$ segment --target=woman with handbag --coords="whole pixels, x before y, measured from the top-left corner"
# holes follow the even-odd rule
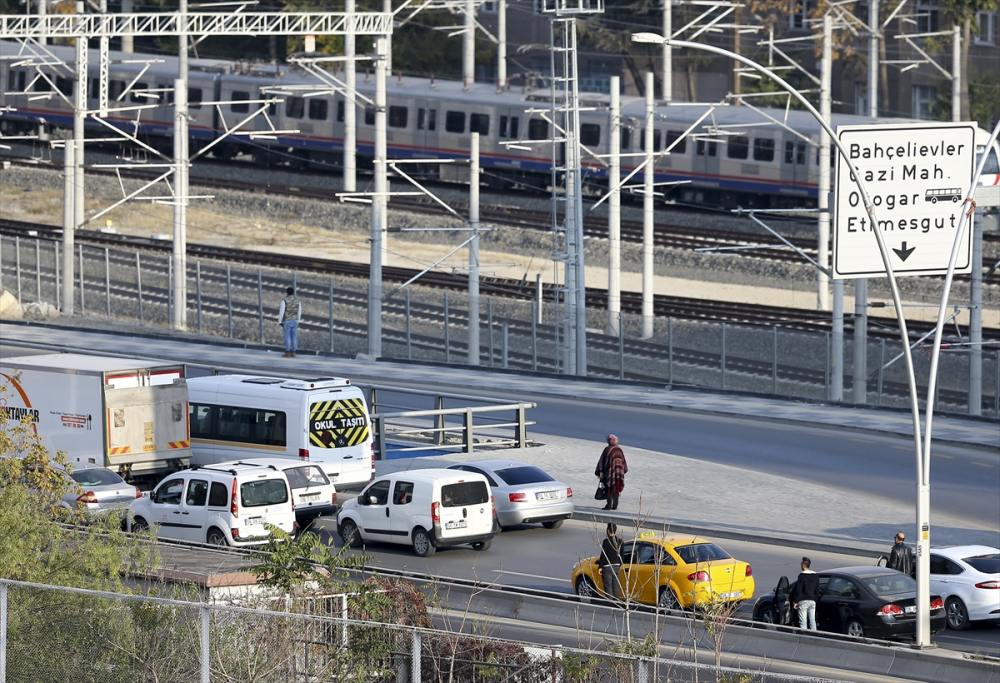
[[[619,497],[624,487],[624,477],[628,470],[627,464],[622,450],[618,445],[618,438],[610,433],[607,437],[608,446],[603,450],[595,470],[595,476],[599,477],[602,485],[606,492],[606,503],[603,510],[617,510]]]

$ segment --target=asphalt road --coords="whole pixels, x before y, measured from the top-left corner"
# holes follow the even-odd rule
[[[569,577],[575,563],[580,559],[595,555],[603,528],[581,521],[569,520],[559,530],[547,530],[539,526],[524,526],[507,529],[497,536],[488,552],[476,552],[466,545],[440,549],[431,558],[419,558],[409,546],[375,543],[363,549],[375,565],[395,569],[403,569],[444,578],[474,579],[489,584],[529,588],[564,593],[573,593]],[[873,565],[875,557],[811,551],[744,541],[724,540],[718,544],[736,558],[750,563],[756,583],[756,597],[769,592],[781,576],[797,577],[802,556],[809,556],[817,570],[856,565]],[[951,649],[1000,656],[1000,625],[976,626],[965,632],[943,631],[933,638],[939,645]],[[326,542],[341,546],[334,519],[321,519],[316,526],[325,531]],[[752,600],[741,606],[740,613],[747,619],[752,618]]]

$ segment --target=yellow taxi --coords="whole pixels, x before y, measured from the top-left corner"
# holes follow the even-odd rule
[[[620,582],[624,598],[638,602],[670,609],[690,608],[715,602],[738,602],[751,599],[756,588],[750,564],[735,559],[713,542],[694,536],[674,536],[658,535],[654,532],[643,532],[633,540],[624,542],[621,551]],[[602,576],[598,565],[599,555],[579,561],[572,571],[571,580],[577,595],[591,597],[605,597]]]

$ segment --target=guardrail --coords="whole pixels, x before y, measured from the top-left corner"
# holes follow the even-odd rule
[[[528,444],[527,427],[536,423],[527,419],[527,410],[537,406],[532,402],[506,403],[474,396],[404,389],[386,386],[368,385],[368,395],[373,429],[376,436],[375,457],[380,460],[387,459],[388,453],[415,453],[447,450],[471,454],[476,450],[478,432],[480,448],[523,448]],[[431,408],[387,402],[385,394],[431,400]],[[447,407],[446,402],[451,400],[484,404]],[[410,408],[395,412],[382,412],[386,408]],[[389,449],[389,441],[406,444]],[[513,418],[495,415],[509,411],[513,413]],[[513,428],[513,436],[506,436],[504,430]]]

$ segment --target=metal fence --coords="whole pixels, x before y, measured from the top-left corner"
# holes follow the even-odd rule
[[[588,370],[592,376],[820,399],[832,398],[831,334],[802,332],[785,328],[657,318],[652,339],[640,340],[642,323],[640,315],[623,314],[620,337],[595,332],[606,324],[606,313],[592,308],[588,328]],[[286,286],[295,285],[305,311],[299,334],[300,350],[352,354],[367,352],[367,293],[365,280],[347,276],[329,277],[213,261],[194,261],[188,266],[188,329],[199,334],[219,336],[280,348],[283,335],[275,317]],[[75,309],[84,315],[162,328],[169,325],[171,306],[171,258],[159,253],[91,247],[78,244]],[[413,286],[388,298],[383,305],[383,355],[387,358],[456,363],[467,362],[468,301],[464,293]],[[489,297],[489,283],[483,283],[479,358],[480,366],[559,373],[558,332],[551,302]],[[3,237],[0,241],[0,283],[23,302],[44,301],[60,307],[60,243],[51,239]],[[871,339],[867,345],[866,392],[868,404],[905,407],[909,402],[899,339]],[[946,411],[967,412],[971,348],[954,344],[941,353],[938,404]],[[983,348],[981,414],[1000,417],[1000,350]],[[930,364],[925,345],[917,343],[914,355],[920,395],[925,397]],[[846,333],[843,379],[845,399],[853,396],[852,336]]]
[[[333,597],[288,602],[289,611],[188,602],[133,594],[120,594],[0,580],[0,683],[46,683],[71,680],[77,683],[213,683],[299,683],[343,680],[388,683],[485,683],[490,682],[545,683],[668,683],[726,682],[753,683],[817,683],[823,679],[693,663],[664,657],[645,657],[588,649],[542,646],[477,634],[373,622],[343,616],[342,601]]]

